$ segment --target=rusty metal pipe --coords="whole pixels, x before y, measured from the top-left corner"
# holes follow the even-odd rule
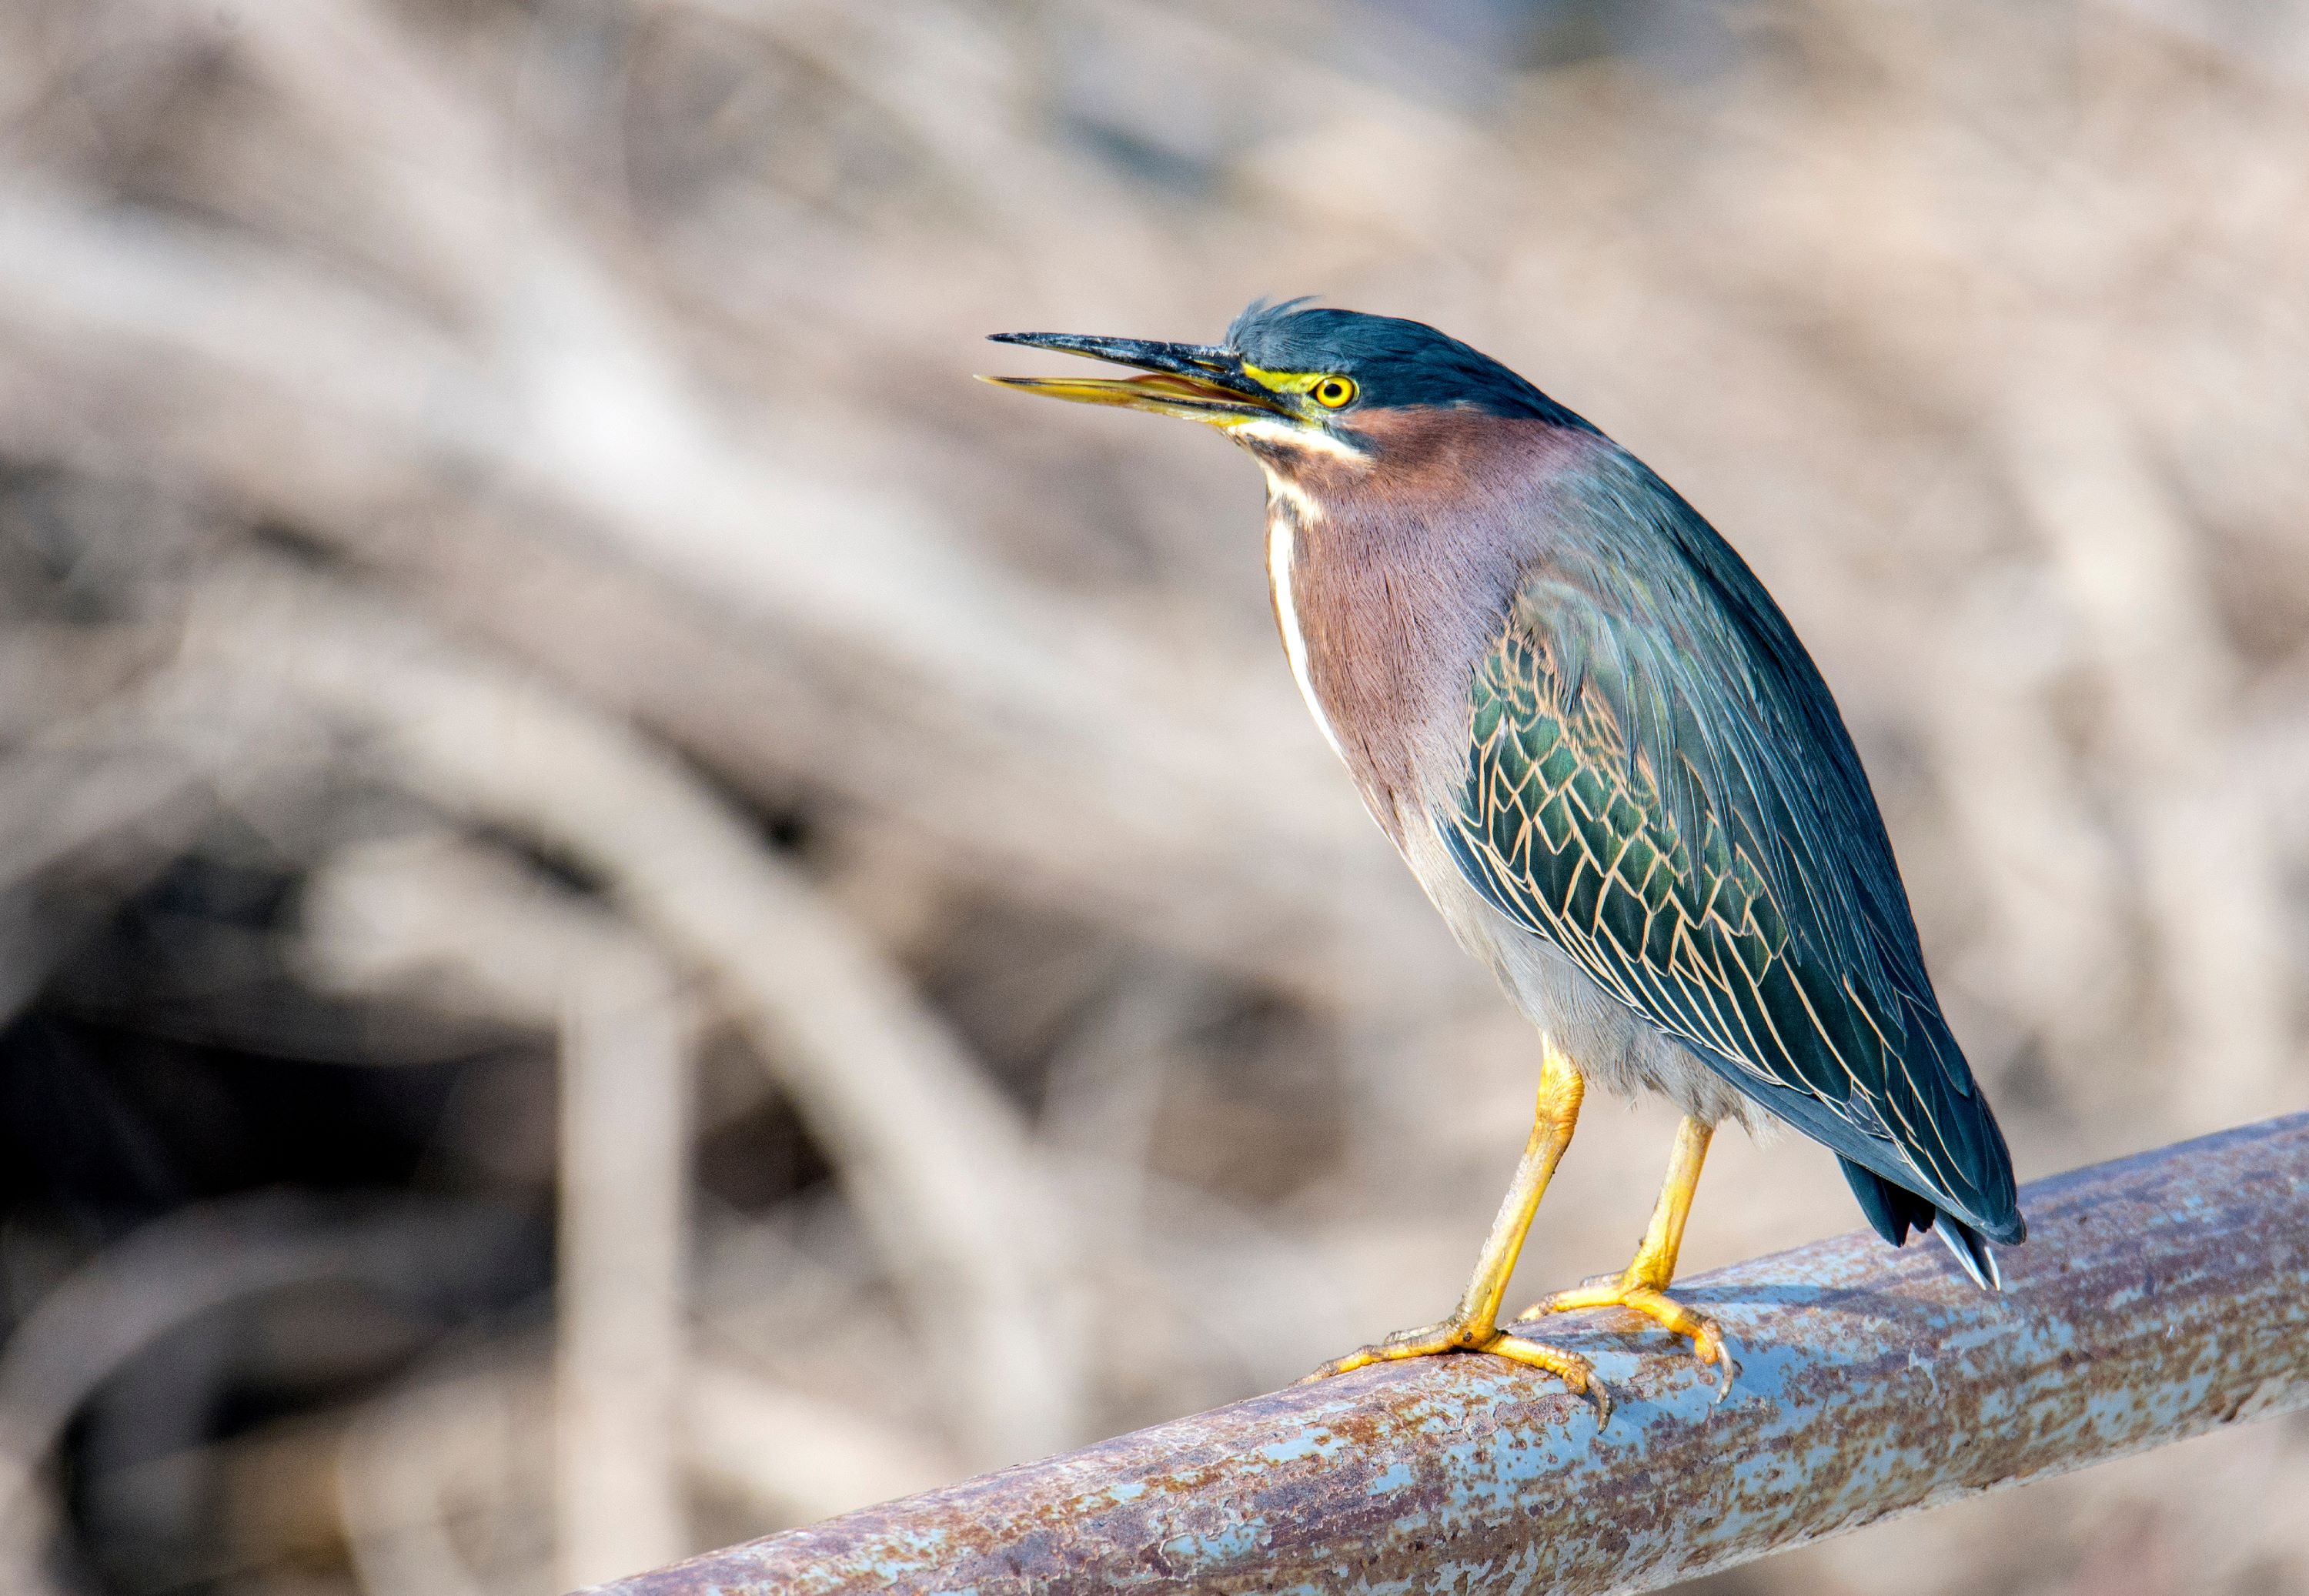
[[[1694,1278],[1678,1294],[1719,1316],[1742,1367],[1733,1395],[1717,1406],[1705,1374],[1659,1334],[1613,1313],[1566,1317],[1550,1335],[1589,1353],[1621,1396],[1610,1425],[1531,1371],[1478,1355],[1384,1366],[1180,1419],[1047,1460],[752,1542],[602,1588],[619,1596],[747,1596],[873,1591],[1016,1593],[1175,1586],[1220,1592],[1481,1591],[1596,1593],[1647,1591],[1895,1516],[2309,1404],[2309,1114],[2282,1118],[2043,1181],[2022,1194],[2033,1240],[2003,1255],[2008,1287],[1999,1298],[1976,1292],[1931,1245],[1894,1252],[1858,1232]]]

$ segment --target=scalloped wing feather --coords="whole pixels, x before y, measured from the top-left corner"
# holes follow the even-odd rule
[[[2003,1241],[2021,1237],[2009,1153],[1933,996],[1881,819],[1827,688],[1761,586],[1695,511],[1623,455],[1621,469],[1574,504],[1587,535],[1526,574],[1505,627],[1474,674],[1466,789],[1441,828],[1463,873],[1503,914],[1563,949],[1604,991],[1676,1038],[1735,1087],[1845,1157]],[[1649,550],[1613,547],[1648,531]]]

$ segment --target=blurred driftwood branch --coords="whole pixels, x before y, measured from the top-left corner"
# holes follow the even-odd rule
[[[980,1071],[837,914],[754,842],[738,819],[645,746],[535,683],[446,657],[419,631],[366,610],[316,582],[255,567],[236,572],[194,602],[186,657],[243,674],[229,692],[265,694],[347,720],[389,774],[457,812],[539,838],[597,872],[610,899],[722,988],[725,1003],[760,1035],[761,1052],[822,1139],[927,1319],[958,1311],[967,1323],[949,1377],[994,1455],[1029,1452],[1069,1432],[1068,1368],[1077,1356],[1070,1325],[1065,1224],[1013,1112],[990,1091]]]

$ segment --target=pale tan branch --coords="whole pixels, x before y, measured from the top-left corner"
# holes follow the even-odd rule
[[[374,736],[381,769],[452,810],[508,826],[567,852],[601,875],[614,899],[669,950],[711,978],[820,1138],[926,1322],[952,1317],[961,1333],[930,1339],[967,1415],[973,1445],[990,1455],[1021,1456],[1068,1436],[1077,1426],[1081,1380],[1067,1225],[1018,1117],[895,971],[714,797],[647,743],[529,679],[457,655],[423,631],[325,583],[251,565],[211,585],[195,608],[186,648],[191,658],[232,666],[275,694],[312,703]]]

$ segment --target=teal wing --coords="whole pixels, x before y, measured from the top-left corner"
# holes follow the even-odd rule
[[[1840,1154],[1872,1220],[1881,1203],[1853,1163],[2002,1241],[2023,1236],[2005,1143],[1935,1002],[1890,844],[1855,752],[1819,672],[1751,572],[1692,509],[1638,463],[1621,455],[1616,470],[1572,502],[1579,535],[1526,574],[1501,632],[1474,673],[1466,782],[1457,811],[1438,821],[1464,875],[1504,914],[1564,951],[1604,992],[1677,1039],[1734,1086]]]

